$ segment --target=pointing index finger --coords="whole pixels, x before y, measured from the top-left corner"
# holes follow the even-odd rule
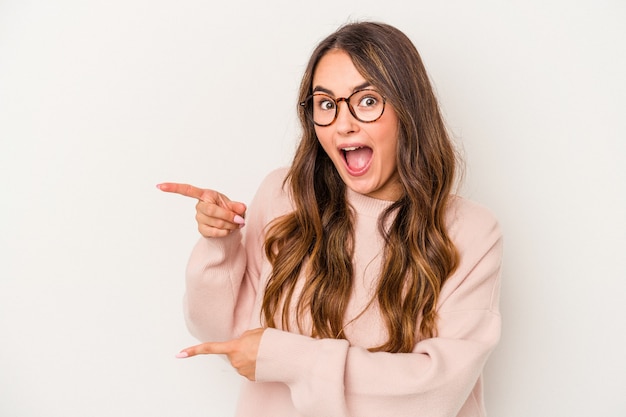
[[[184,349],[175,356],[179,358],[184,358],[204,354],[228,354],[231,350],[229,342],[209,342],[194,346]]]
[[[193,198],[201,200],[203,196],[204,190],[194,186],[188,184],[172,183],[162,183],[157,185],[157,188],[165,192],[174,193]]]

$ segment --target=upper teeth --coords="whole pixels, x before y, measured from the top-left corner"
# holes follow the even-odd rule
[[[349,151],[353,151],[358,149],[361,147],[356,146],[355,147],[351,147],[343,148],[342,150],[347,152]]]

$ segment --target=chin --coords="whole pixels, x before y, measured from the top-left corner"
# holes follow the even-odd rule
[[[361,184],[355,183],[352,181],[346,183],[347,187],[351,189],[353,191],[360,194],[365,195],[377,194],[378,190],[378,188],[373,187],[366,184]]]

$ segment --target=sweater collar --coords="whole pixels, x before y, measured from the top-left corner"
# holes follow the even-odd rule
[[[389,207],[395,202],[391,201],[377,199],[358,193],[347,187],[346,195],[348,201],[357,214],[369,216],[377,218]]]

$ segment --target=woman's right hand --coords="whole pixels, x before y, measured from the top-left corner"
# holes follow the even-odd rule
[[[245,223],[244,217],[246,210],[245,204],[232,201],[222,194],[214,190],[198,188],[192,185],[175,183],[162,183],[157,185],[157,188],[165,192],[174,193],[197,199],[196,210],[196,220],[198,224],[198,230],[203,237],[221,237],[226,236],[234,230],[241,228]]]

